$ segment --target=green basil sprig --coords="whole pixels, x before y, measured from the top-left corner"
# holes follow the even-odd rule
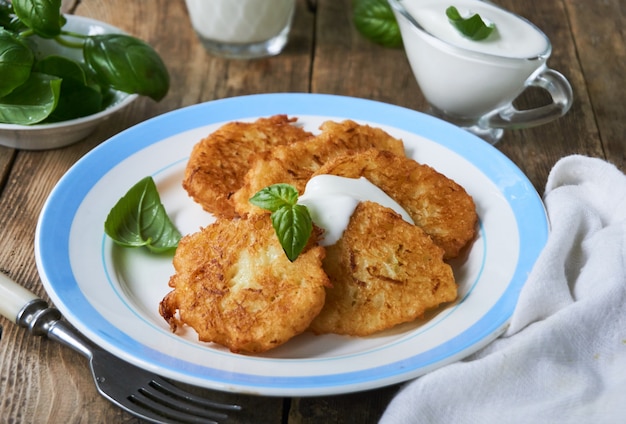
[[[104,225],[105,233],[119,245],[127,247],[136,247],[145,246],[152,252],[158,253],[176,248],[181,238],[181,234],[171,221],[162,203],[154,181],[152,177],[145,177],[132,187],[116,204],[109,213]]]
[[[161,99],[167,94],[169,86],[169,76],[159,56],[149,45],[138,39],[120,34],[107,34],[87,37],[83,48],[86,64],[94,70],[100,83],[111,87],[116,90],[148,96],[157,101]]]
[[[0,81],[0,122],[24,125],[62,121],[90,115],[105,109],[112,102],[114,90],[148,96],[157,102],[169,92],[169,74],[165,65],[156,51],[146,43],[134,37],[120,34],[93,35],[89,36],[64,30],[66,20],[61,11],[61,0],[0,0],[0,73],[3,77]],[[35,35],[81,51],[84,60],[78,61],[52,56],[42,59],[38,56]]]
[[[17,16],[21,22],[35,33],[43,38],[52,38],[61,34],[61,28],[65,23],[65,19],[61,13],[62,0],[12,0],[13,8]]]
[[[468,18],[463,18],[455,6],[451,6],[446,9],[446,15],[453,26],[464,36],[475,41],[479,41],[485,39],[495,30],[495,23],[486,24],[479,14],[474,14]]]
[[[292,262],[300,255],[307,243],[312,233],[312,220],[309,212],[306,206],[297,204],[298,198],[298,191],[292,186],[288,184],[275,184],[258,191],[249,201],[254,205],[272,212],[270,216],[272,221],[272,224],[280,243],[284,250],[288,259]]]

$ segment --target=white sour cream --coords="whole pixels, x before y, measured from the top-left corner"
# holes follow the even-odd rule
[[[475,0],[451,0],[447,2],[436,0],[404,0],[402,3],[406,9],[425,29],[438,38],[456,46],[466,49],[498,56],[520,58],[530,58],[538,56],[546,52],[549,44],[545,36],[535,27],[517,15],[483,1]],[[450,6],[455,6],[463,17],[469,17],[477,13],[487,22],[496,24],[496,30],[487,38],[478,42],[465,37],[450,23],[446,14],[446,9]]]
[[[544,65],[550,52],[550,43],[546,36],[534,26],[516,15],[483,1],[471,0],[405,0],[398,2],[427,32],[418,29],[399,12],[395,11],[402,34],[406,53],[422,92],[432,107],[450,116],[473,122],[495,110],[508,106],[525,88],[527,80]],[[455,6],[464,17],[479,13],[482,18],[496,24],[496,30],[484,40],[474,41],[462,36],[449,21],[445,13],[447,6]]]
[[[319,175],[310,179],[305,188],[304,194],[299,197],[298,203],[307,207],[314,223],[325,230],[323,239],[320,244],[326,246],[335,244],[344,232],[357,205],[362,201],[371,201],[392,209],[410,224],[415,224],[408,213],[394,200],[382,190],[363,177],[356,179],[330,175]]]

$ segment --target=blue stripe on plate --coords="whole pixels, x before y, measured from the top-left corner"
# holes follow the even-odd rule
[[[532,266],[547,240],[548,227],[543,204],[526,176],[507,158],[492,146],[452,125],[413,110],[368,100],[333,95],[282,93],[255,95],[224,99],[188,107],[161,115],[125,130],[94,149],[75,164],[58,183],[44,206],[37,228],[37,260],[40,271],[52,289],[51,297],[57,303],[71,303],[71,310],[64,311],[70,321],[80,323],[120,350],[157,369],[181,375],[202,376],[208,380],[228,386],[256,388],[317,390],[332,389],[339,393],[342,387],[352,387],[378,380],[385,381],[413,372],[415,377],[422,370],[442,362],[459,359],[506,325],[516,305],[519,293]],[[520,238],[520,255],[515,273],[503,296],[482,319],[462,334],[434,349],[398,362],[357,372],[311,377],[269,377],[233,373],[213,368],[194,365],[143,346],[114,327],[93,308],[82,294],[73,275],[69,260],[69,233],[75,214],[83,199],[95,184],[120,161],[160,140],[191,129],[214,123],[282,113],[293,115],[311,115],[338,116],[358,120],[365,120],[411,132],[437,142],[458,153],[482,171],[499,189],[510,205],[517,221]]]

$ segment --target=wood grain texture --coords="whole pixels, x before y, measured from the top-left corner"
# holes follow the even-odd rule
[[[571,83],[574,94],[574,104],[565,116],[553,122],[534,128],[506,132],[504,137],[497,147],[517,164],[527,175],[539,193],[543,193],[549,172],[558,159],[564,156],[576,153],[602,157],[603,153],[598,131],[589,97],[575,47],[571,40],[572,35],[569,19],[561,0],[544,1],[540,0],[531,0],[523,2],[517,2],[513,0],[503,0],[498,3],[528,19],[545,32],[552,44],[552,55],[548,62],[548,66],[562,73]],[[528,104],[534,104],[534,99],[529,99]]]
[[[294,26],[286,50],[278,57],[251,61],[226,60],[207,54],[190,26],[184,0],[127,1],[123,0],[63,0],[63,11],[103,20],[147,41],[162,55],[171,75],[171,92],[160,103],[141,98],[98,129],[84,141],[62,149],[39,152],[21,151],[0,147],[0,270],[45,299],[46,294],[38,277],[33,252],[36,223],[43,204],[59,178],[81,157],[94,147],[123,129],[162,113],[201,102],[233,96],[270,92],[310,92],[339,94],[388,102],[424,112],[427,105],[412,74],[403,50],[380,47],[362,38],[351,23],[351,0],[299,0]],[[626,106],[623,100],[626,83],[626,52],[623,28],[626,24],[624,2],[620,0],[500,0],[500,4],[526,17],[546,32],[553,45],[553,53],[548,65],[564,74],[571,82],[575,96],[574,106],[565,117],[541,127],[507,132],[503,140],[496,146],[525,172],[541,194],[549,172],[557,159],[570,154],[583,154],[607,159],[625,170]],[[0,346],[0,422],[16,424],[37,422],[70,423],[140,423],[137,419],[115,407],[97,393],[84,359],[74,351],[31,335],[0,317],[4,329]],[[287,399],[228,394],[193,388],[198,394],[242,403],[247,410],[233,417],[232,423],[304,424],[324,422],[337,423],[375,423],[400,386],[345,395]],[[519,105],[528,106],[544,101],[543,93],[532,91],[519,98]]]
[[[417,110],[426,110],[426,103],[418,87],[403,49],[389,49],[370,42],[357,32],[352,22],[351,0],[317,0],[317,7],[315,56],[311,78],[311,92],[328,93],[370,99],[395,104]]]
[[[623,27],[626,22],[626,4],[620,0],[585,1],[565,0],[566,8],[574,36],[574,45],[577,51],[584,80],[593,111],[593,117],[597,125],[605,158],[622,169],[626,166],[626,95],[626,34]]]
[[[378,422],[385,408],[399,389],[398,384],[379,389],[342,395],[294,399],[290,405],[289,424],[310,424],[327,423],[342,424],[365,423],[374,423]]]

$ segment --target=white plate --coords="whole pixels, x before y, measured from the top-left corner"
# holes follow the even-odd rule
[[[469,355],[493,340],[505,330],[516,304],[520,290],[548,236],[548,225],[541,199],[522,172],[495,148],[461,129],[424,114],[391,105],[361,99],[317,94],[267,94],[225,99],[189,107],[159,116],[122,132],[93,150],[72,167],[53,190],[39,218],[36,240],[36,259],[47,293],[68,320],[94,342],[130,362],[179,381],[220,390],[276,396],[309,396],[361,391],[407,380]],[[454,265],[461,300],[440,310],[431,319],[404,325],[379,335],[363,338],[304,334],[261,356],[236,355],[219,346],[198,342],[194,331],[188,330],[182,335],[173,334],[158,313],[158,303],[170,289],[166,284],[173,271],[171,256],[153,256],[140,249],[136,250],[117,247],[104,235],[103,224],[110,209],[130,187],[146,175],[153,175],[167,211],[183,233],[193,232],[213,219],[188,198],[180,184],[192,145],[227,121],[250,119],[284,113],[298,118],[307,130],[315,131],[324,120],[351,119],[379,127],[404,140],[408,156],[429,164],[458,182],[474,197],[480,219],[479,234],[466,260]]]

